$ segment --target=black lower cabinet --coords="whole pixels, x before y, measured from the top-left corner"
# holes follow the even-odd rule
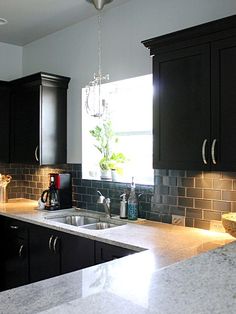
[[[48,228],[30,225],[29,236],[30,260],[29,268],[30,270],[30,283],[48,278],[94,265],[94,241],[77,236],[75,236],[65,233],[56,231]]]
[[[0,291],[16,287],[56,276],[88,267],[122,257],[135,253],[135,251],[107,244],[82,237],[25,222],[7,217],[0,216],[0,248],[1,252],[0,267]]]
[[[119,258],[124,257],[128,255],[136,253],[137,252],[128,249],[119,247],[112,245],[100,242],[96,242],[95,245],[95,263],[98,264],[106,262]]]
[[[2,281],[1,279],[2,290],[8,289],[27,284],[29,283],[29,266],[28,259],[29,261],[28,238],[28,232],[27,225],[17,220],[5,218],[1,217],[2,237],[2,260]]]
[[[60,244],[61,240],[58,235],[56,231],[46,228],[30,225],[29,230],[29,237],[30,259],[29,265],[30,275],[30,282],[33,282],[56,276],[60,274]]]
[[[61,272],[62,274],[81,269],[94,265],[94,241],[89,239],[64,233],[61,233]]]

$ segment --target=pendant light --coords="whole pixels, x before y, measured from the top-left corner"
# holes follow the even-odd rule
[[[106,101],[102,94],[102,84],[108,82],[109,78],[108,74],[102,76],[102,65],[101,67],[102,59],[102,53],[101,30],[101,14],[100,12],[106,4],[111,2],[114,0],[85,0],[93,4],[98,11],[98,73],[95,73],[93,79],[89,82],[85,88],[86,95],[85,104],[86,110],[89,115],[93,117],[101,118],[105,112],[107,107]]]

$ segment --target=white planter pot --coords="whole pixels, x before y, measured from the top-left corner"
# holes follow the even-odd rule
[[[111,178],[111,170],[101,170],[101,179],[110,180]]]

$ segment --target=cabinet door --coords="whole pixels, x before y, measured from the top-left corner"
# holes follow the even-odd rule
[[[135,253],[134,251],[127,249],[119,247],[112,245],[107,244],[100,242],[95,242],[95,263],[98,264],[113,260],[119,258]]]
[[[25,88],[27,87],[23,87],[18,89],[13,89],[11,97],[11,111],[12,121],[11,125],[12,129],[11,140],[11,162],[18,163],[36,163],[35,152],[39,144],[39,94],[39,88],[33,87]]]
[[[40,154],[40,164],[43,164],[47,165],[52,164],[58,164],[65,163],[67,159],[67,93],[67,89],[55,86],[41,86],[41,98],[40,121],[41,125]]]
[[[154,96],[153,103],[153,139],[154,143],[153,152],[153,164],[154,168],[179,169],[209,169],[210,115],[210,50],[208,45],[199,45],[154,56],[153,63]]]
[[[211,79],[212,85],[212,165],[212,169],[216,170],[231,171],[236,171],[236,36],[228,39],[218,41],[212,44],[211,61],[212,59],[212,75]],[[216,144],[214,148],[214,143]]]
[[[0,162],[9,162],[9,151],[10,147],[9,143],[10,137],[9,139],[10,133],[10,112],[9,93],[9,89],[6,83],[0,81],[0,122],[2,133],[1,131],[0,144],[0,148],[1,146],[0,153]]]
[[[6,239],[5,251],[5,255],[4,260],[5,260],[4,267],[4,289],[9,289],[24,285],[29,283],[28,262],[28,245],[27,240],[22,239],[18,238],[13,239],[15,240]]]
[[[60,239],[59,234],[55,231],[47,228],[31,225],[29,232],[29,239],[30,261],[30,282],[33,282],[52,277],[60,274]]]
[[[85,268],[94,265],[94,241],[84,238],[64,233],[60,235],[62,239],[61,244],[61,274]]]
[[[28,233],[27,224],[14,219],[2,218],[3,222],[3,244],[3,248],[1,257],[3,260],[3,285],[4,289],[8,289],[23,285],[29,283],[28,260]]]

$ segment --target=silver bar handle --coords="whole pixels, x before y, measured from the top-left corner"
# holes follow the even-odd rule
[[[56,236],[53,243],[53,250],[55,254],[56,252],[56,246],[58,239],[58,237]]]
[[[20,256],[18,257],[22,257],[22,251],[24,247],[24,245],[21,245],[19,249],[18,255]]]
[[[18,226],[14,225],[10,225],[10,228],[16,230],[19,228]]]
[[[38,154],[39,145],[37,145],[35,149],[35,154],[34,152],[35,156],[36,161],[39,161]]]
[[[49,250],[53,250],[52,249],[51,245],[52,247],[53,234],[49,239],[48,245],[49,249]]]
[[[204,139],[202,146],[202,159],[204,164],[207,164],[206,156],[205,153],[206,149],[207,139]]]
[[[217,163],[215,157],[215,149],[216,141],[218,140],[214,139],[212,143],[211,150],[212,163],[215,164]]]

